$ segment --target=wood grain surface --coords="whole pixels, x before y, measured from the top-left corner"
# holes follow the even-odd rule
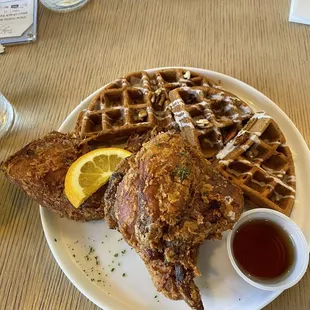
[[[230,75],[246,82],[265,94],[278,104],[294,122],[309,145],[310,141],[310,26],[288,23],[290,0],[219,0],[215,1],[197,0],[91,0],[89,4],[79,11],[65,14],[53,13],[40,5],[39,10],[38,40],[34,44],[7,47],[5,55],[0,55],[0,89],[13,104],[17,113],[16,123],[10,135],[0,141],[0,161],[33,139],[59,127],[70,111],[83,99],[105,83],[128,72],[160,66],[191,66],[210,69]],[[0,309],[98,309],[74,287],[64,275],[52,256],[44,237],[41,225],[38,206],[0,175]],[[285,292],[265,309],[271,310],[310,309],[310,269],[301,282]]]

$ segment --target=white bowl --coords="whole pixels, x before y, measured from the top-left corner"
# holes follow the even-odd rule
[[[261,208],[248,211],[242,214],[238,222],[234,225],[233,229],[229,234],[227,240],[227,247],[229,258],[236,272],[247,282],[257,288],[270,291],[275,291],[288,289],[297,283],[303,276],[306,272],[309,260],[309,250],[307,242],[300,228],[288,217],[279,212],[273,210],[262,208]],[[268,282],[266,282],[251,278],[240,269],[236,262],[232,247],[234,236],[239,227],[246,222],[255,219],[265,219],[278,225],[284,229],[292,239],[295,252],[295,259],[290,272],[286,276],[276,280]]]

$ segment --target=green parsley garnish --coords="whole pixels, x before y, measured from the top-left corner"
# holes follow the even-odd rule
[[[189,174],[190,173],[187,167],[178,167],[174,170],[173,175],[174,175],[178,177],[183,181]]]

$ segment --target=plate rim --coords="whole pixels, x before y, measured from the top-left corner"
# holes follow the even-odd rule
[[[236,78],[216,71],[199,68],[183,66],[169,66],[167,67],[161,67],[148,69],[139,71],[145,71],[149,73],[159,70],[172,69],[176,69],[180,68],[198,73],[207,77],[211,74],[219,75],[219,79],[223,79],[228,80],[242,87],[245,87],[246,91],[254,94],[270,104],[281,114],[293,129],[298,138],[298,143],[303,149],[308,151],[308,155],[305,159],[310,167],[310,152],[306,143],[303,137],[294,123],[278,105],[265,95],[258,90],[246,83]],[[62,260],[59,250],[53,241],[55,236],[51,236],[48,227],[48,217],[51,213],[50,211],[40,206],[40,216],[45,237],[54,258],[62,271],[70,281],[84,296],[90,300],[100,308],[102,308],[102,300],[98,300],[90,288],[85,287],[76,280],[74,275]],[[88,102],[104,89],[110,82],[109,82],[92,93],[79,103],[69,114],[58,129],[59,132],[65,132],[64,129],[71,121],[72,117],[82,110],[84,105]],[[277,291],[273,292],[270,292],[269,298],[260,303],[256,309],[261,309],[277,298],[283,291]],[[113,304],[109,301],[112,299],[114,300],[113,296],[107,296],[104,306],[106,310],[113,310]],[[310,250],[310,237],[306,237]]]

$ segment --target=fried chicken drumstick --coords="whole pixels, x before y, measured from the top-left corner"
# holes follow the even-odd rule
[[[162,133],[146,143],[136,155],[124,160],[111,178],[105,194],[105,218],[111,228],[118,229],[122,234],[127,243],[135,249],[146,265],[157,289],[167,297],[174,300],[185,300],[190,307],[199,310],[203,309],[200,293],[193,279],[200,274],[196,265],[196,261],[200,245],[207,239],[220,238],[222,232],[232,227],[241,214],[243,207],[243,198],[241,190],[214,170],[202,154],[191,146],[178,134]]]

